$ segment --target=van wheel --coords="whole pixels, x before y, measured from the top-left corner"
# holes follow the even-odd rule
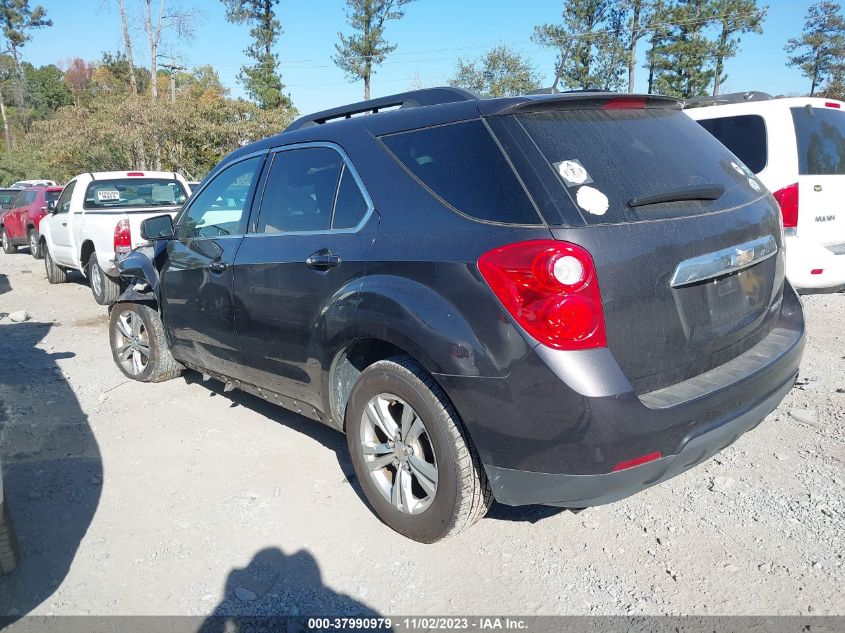
[[[41,251],[41,247],[40,238],[35,228],[30,228],[28,235],[28,240],[30,252],[33,258],[38,259],[42,259],[43,256]]]
[[[109,328],[111,348],[114,360],[122,372],[129,378],[143,382],[160,382],[177,377],[181,372],[181,367],[175,360],[167,346],[162,323],[158,313],[146,305],[135,303],[117,303],[111,311]]]
[[[347,441],[356,475],[367,498],[379,518],[391,528],[416,541],[431,543],[468,528],[485,515],[492,502],[491,489],[472,443],[455,410],[443,391],[424,370],[408,357],[397,357],[375,363],[362,372],[352,391],[346,413]]]
[[[0,514],[0,575],[8,574],[14,571],[17,567],[19,559],[19,548],[14,528],[8,507],[8,499],[3,495],[2,511]]]
[[[92,293],[96,302],[100,305],[110,305],[116,302],[120,295],[120,283],[104,273],[99,265],[97,258],[96,253],[92,253],[88,261],[88,268],[87,272]]]
[[[67,279],[67,271],[56,264],[53,259],[46,245],[43,249],[46,273],[49,284],[56,284],[65,283]]]
[[[12,254],[17,253],[18,247],[12,244],[5,227],[3,227],[0,239],[2,239],[2,248],[4,253],[8,254]]]

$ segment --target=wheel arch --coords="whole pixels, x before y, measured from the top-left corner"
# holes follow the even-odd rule
[[[80,251],[80,259],[79,261],[80,265],[83,269],[87,269],[88,264],[90,258],[96,251],[96,249],[93,240],[87,239],[82,243]]]

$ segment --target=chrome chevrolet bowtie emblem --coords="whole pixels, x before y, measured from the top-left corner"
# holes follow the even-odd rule
[[[754,248],[748,249],[736,248],[732,261],[733,266],[744,266],[748,264],[753,261],[754,257]]]

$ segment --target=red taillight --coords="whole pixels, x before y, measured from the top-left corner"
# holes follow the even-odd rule
[[[797,228],[799,205],[799,188],[797,183],[795,183],[772,193],[780,207],[783,219],[784,228]]]
[[[660,459],[662,455],[661,452],[657,451],[649,454],[644,455],[625,461],[619,463],[613,468],[613,472],[615,472],[627,469]]]
[[[811,271],[811,275],[819,275],[823,274],[824,270],[825,269],[812,269]]]
[[[142,177],[145,175],[144,172],[127,172],[127,177]]]
[[[131,229],[128,219],[122,219],[116,224],[114,232],[114,251],[116,257],[128,254],[131,250]]]
[[[529,334],[543,344],[556,349],[572,350],[605,347],[607,343],[601,296],[593,260],[586,250],[574,244],[550,240],[538,240],[507,245],[485,253],[478,259],[478,267],[485,280],[509,313]]]
[[[602,107],[604,110],[617,109],[644,109],[646,106],[646,99],[641,97],[619,97],[606,102]]]
[[[836,102],[825,102],[825,107],[832,108],[840,109],[841,108],[841,104]]]

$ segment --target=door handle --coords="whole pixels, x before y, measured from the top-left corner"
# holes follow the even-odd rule
[[[208,269],[212,272],[217,273],[221,273],[227,269],[228,265],[227,263],[219,260],[214,260],[207,265]]]
[[[305,262],[308,267],[314,270],[325,271],[338,266],[341,264],[342,260],[339,256],[333,254],[326,249],[324,249],[313,254],[307,258]]]

